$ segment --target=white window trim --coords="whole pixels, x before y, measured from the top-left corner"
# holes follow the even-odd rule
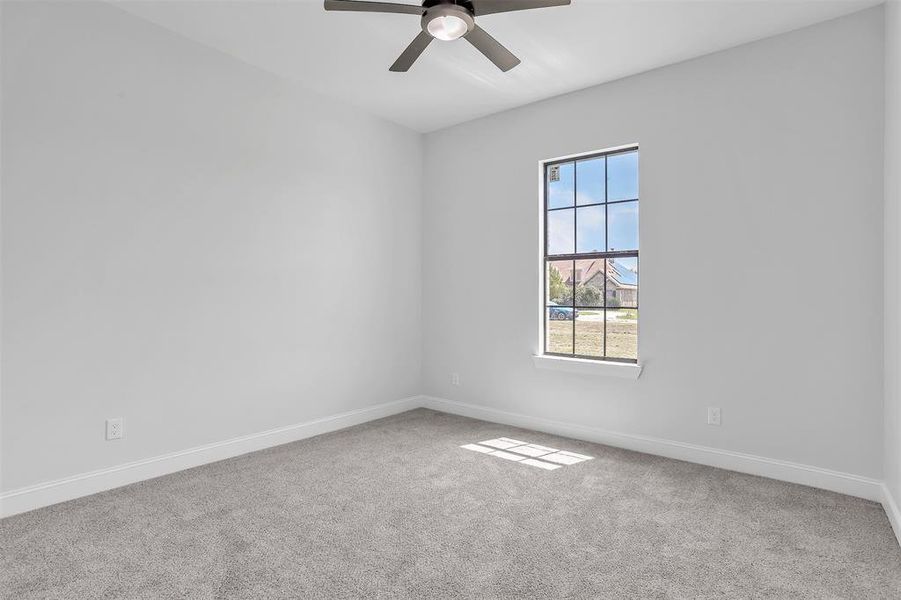
[[[544,177],[546,164],[562,160],[575,159],[586,155],[616,151],[640,146],[634,142],[628,144],[541,160],[538,164],[538,243],[537,247],[538,259],[537,295],[538,317],[537,321],[538,337],[538,353],[532,356],[535,367],[539,369],[570,373],[617,377],[637,380],[643,369],[641,358],[641,344],[638,345],[638,363],[623,363],[614,361],[596,360],[543,354],[545,343],[544,335],[545,301],[544,279],[545,259],[544,251],[545,195]]]
[[[635,380],[640,376],[644,366],[639,364],[565,357],[550,355],[537,354],[532,356],[534,366],[539,369],[570,373],[603,376],[609,376]]]

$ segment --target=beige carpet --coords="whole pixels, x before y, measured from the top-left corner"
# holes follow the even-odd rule
[[[901,553],[882,508],[874,503],[823,491],[419,409],[376,422],[168,476],[10,518],[0,521],[0,594],[7,599],[410,598],[693,598],[901,598]],[[551,470],[459,446],[502,436],[595,458]]]

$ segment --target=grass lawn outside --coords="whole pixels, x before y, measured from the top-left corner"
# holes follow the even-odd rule
[[[575,322],[548,320],[547,325],[547,352],[573,354],[603,358],[604,330],[605,321],[582,321],[576,318]],[[609,317],[618,316],[607,321],[607,357],[637,359],[637,310],[626,310],[610,311]],[[573,348],[573,328],[575,324],[575,348]]]

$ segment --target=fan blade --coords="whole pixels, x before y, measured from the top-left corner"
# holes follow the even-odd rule
[[[541,8],[570,5],[572,0],[479,0],[473,3],[475,15],[478,16],[489,14]]]
[[[464,37],[483,54],[500,69],[505,72],[517,66],[521,61],[483,29],[477,25]]]
[[[389,70],[395,72],[406,72],[418,58],[429,44],[434,38],[423,30],[408,46],[402,53]]]
[[[332,11],[347,11],[368,12],[391,13],[400,13],[422,15],[423,11],[422,6],[391,3],[392,2],[372,2],[356,0],[324,0],[324,6],[325,10]]]

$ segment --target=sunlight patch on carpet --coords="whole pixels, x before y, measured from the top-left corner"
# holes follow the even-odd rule
[[[490,455],[507,460],[547,470],[553,470],[593,459],[593,457],[585,455],[504,437],[459,446],[464,449]]]

